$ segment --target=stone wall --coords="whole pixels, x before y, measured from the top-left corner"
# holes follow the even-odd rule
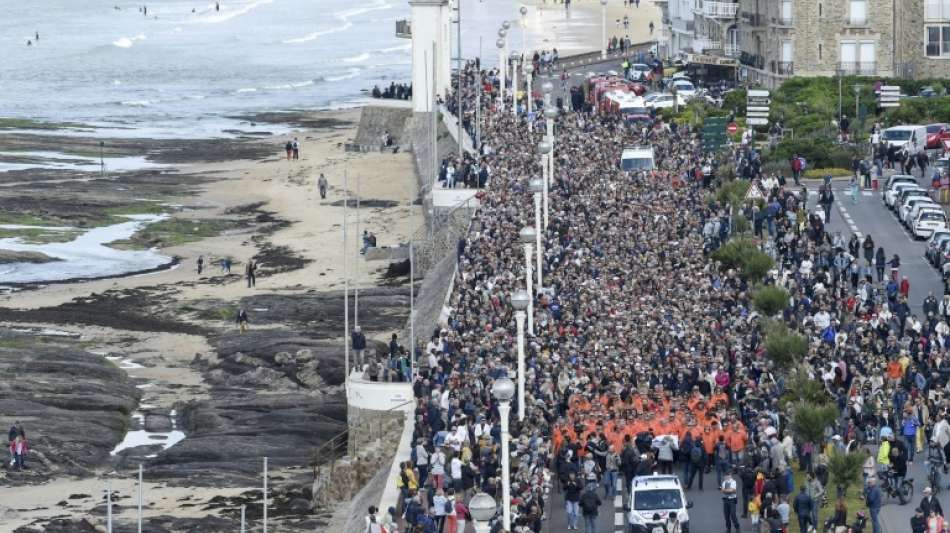
[[[897,58],[899,74],[903,77],[912,78],[945,78],[950,77],[950,58],[939,59],[927,57],[925,51],[925,45],[926,39],[925,26],[931,24],[925,20],[925,0],[897,0],[899,8],[896,12],[898,29],[898,53]],[[890,8],[892,0],[871,0],[871,5],[882,2]]]
[[[389,132],[391,138],[396,145],[403,146],[407,144],[406,131],[407,123],[412,115],[411,109],[405,108],[378,106],[364,106],[361,111],[360,122],[354,142],[358,145],[373,147],[378,147],[382,144],[381,140],[384,132]]]

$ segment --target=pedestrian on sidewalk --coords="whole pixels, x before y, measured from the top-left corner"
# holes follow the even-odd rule
[[[853,175],[849,182],[849,186],[852,204],[856,204],[858,201],[859,189],[859,185],[857,180]]]
[[[299,151],[300,145],[298,140],[297,137],[295,137],[292,144],[292,149],[293,157],[294,161],[299,159]]]
[[[581,486],[577,479],[575,472],[570,472],[567,481],[562,483],[564,492],[565,504],[565,509],[567,520],[567,530],[577,530],[578,515],[580,510],[579,505],[581,494]]]
[[[248,262],[245,268],[245,274],[247,281],[247,288],[256,287],[256,272],[257,266],[251,258]]]
[[[203,270],[204,260],[203,255],[199,255],[199,257],[197,260],[197,273],[199,276],[201,275]]]
[[[877,485],[877,479],[873,477],[868,479],[868,487],[865,493],[865,501],[870,513],[872,529],[872,533],[881,533],[881,529],[879,515],[882,504],[882,496],[880,488]]]

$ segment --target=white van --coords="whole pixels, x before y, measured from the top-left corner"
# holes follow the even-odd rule
[[[622,152],[621,163],[621,169],[625,171],[639,172],[640,171],[652,171],[654,168],[654,152],[652,147],[648,146],[633,146],[631,147],[625,147]]]
[[[882,140],[889,146],[894,146],[900,148],[906,148],[912,153],[917,153],[925,149],[927,140],[927,130],[926,126],[912,125],[905,125],[888,128],[883,131]]]
[[[670,513],[675,512],[683,533],[689,533],[689,517],[687,509],[692,507],[692,503],[688,502],[682,489],[679,477],[675,475],[654,475],[648,476],[639,476],[634,478],[631,484],[630,497],[630,507],[628,518],[631,533],[653,533],[654,527],[666,522]],[[659,522],[653,518],[658,515]]]

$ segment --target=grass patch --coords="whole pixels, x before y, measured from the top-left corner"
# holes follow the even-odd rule
[[[36,228],[0,229],[0,239],[5,238],[20,238],[24,243],[31,244],[36,244],[59,243],[70,242],[83,233],[83,230],[47,230],[41,227]]]
[[[848,488],[845,498],[847,509],[847,521],[849,525],[855,521],[857,512],[863,510],[869,516],[862,492],[861,484]],[[825,520],[834,515],[836,500],[836,491],[833,481],[829,481],[829,486],[825,488],[829,498],[828,504],[824,508],[819,508],[818,515],[819,525],[823,525]],[[795,493],[789,497],[790,505],[798,493],[799,487],[806,482],[806,473],[794,471],[795,487]],[[792,511],[788,528],[788,533],[805,533],[800,531],[797,515]],[[870,531],[870,518],[866,530]]]
[[[64,122],[48,122],[31,119],[17,118],[4,118],[0,117],[0,129],[34,129],[51,130],[69,128],[91,128],[91,126],[82,123]]]
[[[28,338],[12,337],[10,338],[0,338],[0,349],[24,349],[36,346],[38,343],[37,339],[33,338]]]
[[[214,237],[227,230],[242,227],[242,222],[224,219],[189,219],[173,218],[146,225],[130,238],[110,243],[109,246],[119,249],[141,250],[155,247],[164,248],[202,240],[208,238]]]
[[[60,220],[55,218],[36,215],[32,213],[24,212],[0,211],[0,224],[11,224],[37,226],[63,225]]]

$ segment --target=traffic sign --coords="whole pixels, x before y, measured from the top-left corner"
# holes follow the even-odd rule
[[[747,91],[747,95],[746,116],[748,125],[767,125],[770,111],[770,95],[769,91],[752,89]]]
[[[879,96],[879,105],[882,107],[900,107],[900,99],[901,95],[899,86],[881,86]]]
[[[732,135],[736,134],[738,130],[738,125],[734,122],[730,123],[729,123],[726,129],[727,132]]]

